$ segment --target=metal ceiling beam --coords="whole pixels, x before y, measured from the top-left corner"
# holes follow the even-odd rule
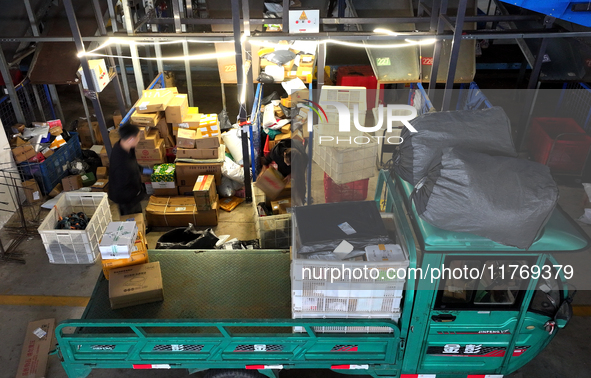
[[[400,33],[396,36],[381,35],[369,32],[324,32],[320,33],[301,35],[293,35],[286,33],[272,33],[251,35],[250,40],[266,40],[270,41],[279,40],[320,40],[327,39],[347,41],[392,41],[412,38],[416,40],[431,39],[453,39],[453,34],[449,33],[440,35],[436,35],[430,32]],[[82,41],[87,42],[97,41],[104,42],[113,37],[126,41],[148,42],[182,40],[195,40],[217,42],[233,42],[233,35],[229,33],[184,33],[180,35],[160,33],[142,33],[133,35],[117,34],[110,36],[94,36],[82,37]],[[519,38],[530,39],[553,38],[591,38],[591,32],[564,32],[554,29],[548,30],[540,29],[534,31],[520,30],[514,30],[494,32],[488,31],[465,31],[461,39],[514,39]],[[74,42],[73,37],[18,37],[0,36],[0,42],[18,42],[23,41],[36,42]]]

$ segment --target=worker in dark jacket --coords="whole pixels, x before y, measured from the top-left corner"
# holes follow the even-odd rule
[[[110,167],[109,188],[108,192],[109,198],[119,206],[120,215],[126,215],[142,212],[141,201],[145,195],[145,188],[141,180],[141,173],[151,173],[151,169],[140,166],[137,162],[135,154],[135,148],[139,141],[139,130],[137,126],[131,125],[126,125],[119,128],[120,140],[114,144],[110,157]]]
[[[304,204],[305,198],[305,171],[308,164],[308,157],[302,143],[299,140],[285,139],[277,143],[266,157],[261,157],[261,162],[263,166],[268,166],[274,162],[277,167],[277,171],[281,173],[286,180],[291,180],[292,184],[292,199],[294,206],[300,206]]]

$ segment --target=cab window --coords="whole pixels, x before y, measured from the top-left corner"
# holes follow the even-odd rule
[[[467,309],[484,310],[488,309],[503,310],[513,310],[520,307],[529,280],[520,279],[519,273],[512,275],[509,266],[530,265],[535,262],[524,259],[514,259],[500,260],[471,258],[463,259],[456,257],[447,257],[445,267],[451,270],[443,272],[435,305],[436,309]]]
[[[550,272],[547,275],[543,274],[539,279],[529,307],[529,311],[534,312],[551,317],[554,317],[562,300],[562,294],[559,282],[556,278],[557,273],[550,263],[546,263],[542,272]]]

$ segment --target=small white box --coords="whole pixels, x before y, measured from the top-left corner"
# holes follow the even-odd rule
[[[151,182],[152,189],[174,189],[176,186],[176,182],[172,181],[174,182]]]
[[[376,262],[388,261],[393,262],[400,262],[408,260],[400,246],[395,244],[382,244],[378,245],[374,245],[365,247],[367,261]]]
[[[138,229],[135,221],[126,221],[124,222],[111,222],[107,227],[99,245],[102,259],[121,259],[130,257],[137,237]]]
[[[88,60],[89,67],[91,71],[92,81],[97,92],[101,92],[110,82],[109,73],[104,59],[97,59],[93,60]],[[84,73],[84,71],[81,66],[78,70],[81,76],[82,82],[84,89],[89,89]]]

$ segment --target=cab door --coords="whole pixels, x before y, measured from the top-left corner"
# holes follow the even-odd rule
[[[555,267],[560,267],[553,257],[548,257],[540,267],[540,274],[526,311],[524,320],[518,330],[513,350],[510,356],[507,373],[513,372],[530,361],[547,346],[557,332],[559,327],[566,325],[566,321],[559,321],[557,325],[552,324],[560,307],[569,295],[565,281],[561,272]],[[568,317],[572,316],[572,312],[568,314]]]
[[[502,266],[535,264],[535,258],[522,257],[463,256],[447,256],[444,261],[446,267],[450,268],[451,274],[441,278],[438,290],[431,307],[418,373],[446,373],[489,374],[501,372],[508,352],[517,329],[520,311],[528,282],[516,277],[511,280],[501,279],[499,271]]]

